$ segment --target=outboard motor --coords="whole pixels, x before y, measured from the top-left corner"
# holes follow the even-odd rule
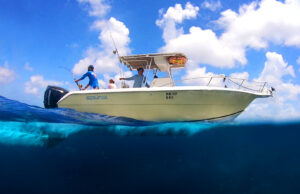
[[[44,94],[44,107],[47,108],[58,108],[57,103],[62,97],[68,93],[68,91],[62,88],[54,86],[48,86]]]

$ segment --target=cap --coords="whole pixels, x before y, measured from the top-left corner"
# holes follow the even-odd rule
[[[89,65],[88,68],[88,70],[92,70],[93,71],[94,70],[94,66],[93,65]]]

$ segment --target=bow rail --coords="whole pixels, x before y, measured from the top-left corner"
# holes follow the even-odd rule
[[[230,77],[225,76],[221,75],[222,76],[205,76],[199,77],[189,78],[178,80],[173,81],[173,85],[178,85],[178,86],[182,85],[191,84],[199,86],[224,87],[227,88],[231,88],[261,93],[265,93],[271,90],[271,88],[268,84],[267,82],[251,81],[247,79]],[[170,85],[170,83],[164,83],[162,84],[155,87],[162,87]]]

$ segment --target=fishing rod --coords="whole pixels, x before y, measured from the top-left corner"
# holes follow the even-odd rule
[[[72,71],[68,68],[63,66],[61,66],[57,67],[65,70],[68,71],[71,75],[73,79],[73,80],[76,84],[80,91],[81,89],[82,91],[82,84],[78,84],[76,81],[76,79]]]
[[[110,29],[110,27],[107,21],[108,20],[105,20],[109,34],[111,39],[113,43],[114,48],[113,53],[115,56],[116,54],[119,60],[120,60],[120,55],[116,45],[116,43],[112,35],[112,33]],[[120,77],[124,77],[124,74],[122,66],[121,66],[119,62],[118,65],[120,70],[119,75],[120,73]],[[122,82],[121,80],[121,87],[124,88],[128,88],[129,86],[125,83],[124,79]]]

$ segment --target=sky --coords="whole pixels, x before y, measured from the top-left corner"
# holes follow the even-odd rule
[[[96,72],[100,80],[100,85],[105,88],[110,78],[118,80],[122,67],[125,77],[135,74],[119,64],[118,60],[112,52],[115,48],[114,41],[120,55],[141,54],[163,52],[183,52],[188,56],[188,63],[186,68],[174,73],[178,80],[223,74],[234,77],[267,82],[277,90],[273,98],[258,99],[253,102],[240,117],[240,119],[269,120],[287,120],[300,118],[300,0],[243,0],[239,1],[229,0],[193,0],[189,1],[177,0],[160,1],[148,0],[55,0],[48,1],[40,0],[0,0],[0,95],[5,97],[32,105],[43,106],[43,94],[47,85],[56,85],[71,90],[75,90],[76,86],[73,81],[72,74],[77,78],[86,72],[88,64],[94,64]],[[199,85],[199,81],[195,80],[184,84]]]

